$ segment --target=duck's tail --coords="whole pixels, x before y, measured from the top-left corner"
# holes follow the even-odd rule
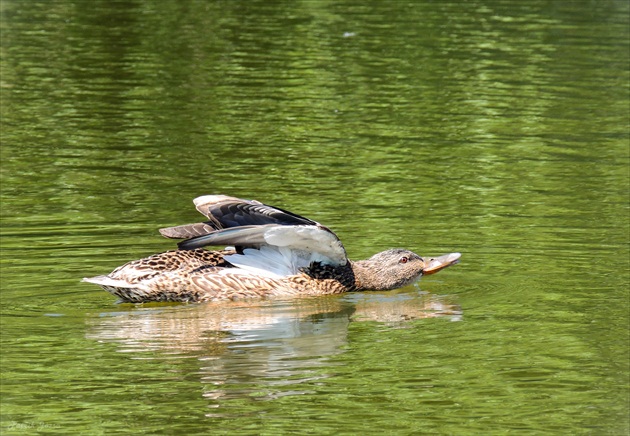
[[[102,287],[106,291],[120,298],[125,302],[142,302],[147,300],[148,298],[146,289],[142,289],[136,284],[130,283],[124,280],[116,279],[104,275],[96,276],[95,277],[83,278],[82,282],[92,283]]]
[[[104,288],[106,287],[129,288],[134,286],[124,280],[114,279],[108,276],[104,275],[100,275],[98,276],[82,278],[82,282],[86,282],[95,284],[100,286]]]

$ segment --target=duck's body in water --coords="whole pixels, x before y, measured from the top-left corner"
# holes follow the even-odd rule
[[[97,284],[126,302],[175,301],[191,302],[277,296],[334,294],[352,291],[396,289],[415,281],[425,274],[432,274],[457,262],[461,254],[453,253],[435,258],[425,259],[408,250],[392,249],[379,253],[366,260],[350,261],[340,240],[332,231],[316,222],[284,210],[253,201],[220,195],[209,195],[194,199],[197,209],[208,218],[206,222],[163,229],[159,230],[166,238],[187,239],[179,243],[179,249],[157,254],[127,263],[107,275],[87,278],[83,281]],[[233,245],[232,249],[209,251],[200,247],[208,246]]]

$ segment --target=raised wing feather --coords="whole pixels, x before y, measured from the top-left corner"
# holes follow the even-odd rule
[[[298,226],[268,224],[260,226],[245,226],[221,230],[182,242],[178,244],[180,249],[192,249],[210,245],[232,245],[243,248],[255,248],[270,247],[282,252],[284,256],[290,258],[286,261],[286,265],[292,265],[290,269],[294,271],[302,267],[308,266],[312,262],[319,262],[331,265],[345,265],[347,259],[345,250],[341,242],[336,235],[324,227],[316,225],[296,225]],[[240,254],[225,258],[232,264],[237,264]],[[262,256],[259,261],[265,262]]]
[[[218,229],[212,222],[202,222],[204,223],[199,223],[183,225],[159,229],[160,233],[165,237],[173,239],[188,239],[206,235]]]
[[[219,195],[207,195],[205,196],[197,197],[194,201],[197,210],[212,220],[218,222],[222,228],[228,228],[249,225],[282,224],[283,225],[316,225],[316,222],[283,209],[263,204],[255,200],[245,200],[227,196]]]
[[[178,244],[179,249],[190,250],[207,246],[232,245],[242,247],[258,247],[266,243],[264,237],[265,233],[271,225],[264,226],[245,226],[228,229],[217,230],[211,233],[183,241]]]
[[[262,275],[266,274],[273,277],[299,273],[300,269],[309,266],[313,261],[336,266],[346,265],[347,259],[346,252],[340,240],[332,231],[314,221],[285,210],[264,204],[254,200],[245,200],[222,195],[207,195],[194,199],[195,207],[210,220],[206,222],[162,229],[160,231],[165,237],[187,239],[178,244],[180,249],[189,250],[206,246],[223,246],[228,245],[237,247],[238,254],[225,256],[226,260],[236,267]]]
[[[223,195],[207,195],[193,199],[198,211],[207,217],[209,221],[160,229],[160,233],[167,238],[180,239],[189,239],[208,234],[216,230],[238,227],[274,224],[287,225],[319,225],[316,222],[280,208],[263,204],[255,200],[245,200]]]

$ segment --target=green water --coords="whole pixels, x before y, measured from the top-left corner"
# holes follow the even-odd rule
[[[1,434],[9,434],[489,434],[629,434],[629,417],[629,9],[627,1],[474,1],[464,2],[302,1],[1,1],[1,98]],[[303,214],[336,230],[354,259],[391,247],[406,247],[426,256],[462,251],[462,263],[401,290],[306,299],[199,305],[126,305],[80,278],[105,273],[123,262],[174,247],[157,234],[157,228],[199,220],[191,198],[217,193],[253,198]]]

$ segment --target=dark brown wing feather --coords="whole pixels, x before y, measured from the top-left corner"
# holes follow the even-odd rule
[[[257,226],[273,224],[280,225],[318,225],[316,222],[301,216],[277,207],[266,205],[254,200],[244,200],[232,197],[221,197],[218,201],[200,205],[196,208],[210,219],[205,222],[165,228],[159,230],[164,237],[175,239],[190,239],[207,235],[217,230],[246,226]]]
[[[201,212],[215,220],[224,228],[238,227],[248,225],[264,225],[269,224],[292,225],[316,225],[317,223],[309,219],[285,210],[272,206],[266,205],[256,202],[248,202],[241,200],[240,202],[228,201],[217,203],[208,207],[207,211]]]
[[[165,237],[175,239],[188,239],[209,234],[218,228],[211,222],[204,222],[202,223],[198,223],[165,228],[159,229],[160,233]]]

